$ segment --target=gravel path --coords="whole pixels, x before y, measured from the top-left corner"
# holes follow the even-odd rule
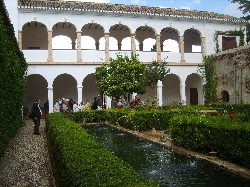
[[[40,128],[42,135],[33,135],[34,127],[34,123],[30,120],[25,120],[25,126],[21,128],[17,134],[13,139],[8,146],[4,156],[0,159],[0,187],[14,187],[12,186],[20,187],[34,187],[38,186],[47,187],[54,187],[54,180],[52,174],[50,165],[45,132],[45,121],[46,120],[42,119]]]

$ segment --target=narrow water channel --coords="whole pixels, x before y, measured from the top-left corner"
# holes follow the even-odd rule
[[[208,161],[174,151],[174,150],[169,149],[163,145],[146,140],[127,132],[122,131],[116,128],[105,125],[95,124],[82,127],[90,134],[94,136],[96,140],[103,143],[109,151],[110,151],[115,155],[131,165],[136,171],[146,178],[153,180],[162,187],[194,187],[200,186],[205,187],[250,187],[250,180],[234,174]]]

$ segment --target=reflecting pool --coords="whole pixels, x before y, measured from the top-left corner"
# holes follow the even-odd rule
[[[110,151],[115,155],[131,165],[136,171],[146,178],[151,179],[163,187],[184,187],[188,186],[217,187],[250,187],[250,180],[229,172],[223,168],[208,161],[174,151],[160,144],[139,137],[130,133],[122,131],[116,128],[101,124],[83,126],[84,129],[90,134],[94,136],[96,140],[103,143],[109,151]]]

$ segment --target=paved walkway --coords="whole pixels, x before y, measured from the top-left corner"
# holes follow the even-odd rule
[[[18,133],[15,137],[10,143],[5,154],[0,161],[0,187],[34,187],[38,186],[43,187],[54,187],[54,179],[53,179],[50,165],[46,139],[45,132],[45,121],[43,118],[41,121],[41,127],[40,127],[42,135],[33,135],[34,125],[31,120],[25,120],[25,126],[20,129]]]

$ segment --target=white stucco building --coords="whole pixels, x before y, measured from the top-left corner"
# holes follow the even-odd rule
[[[210,12],[151,7],[76,2],[59,2],[19,0],[3,0],[14,28],[16,37],[28,64],[27,96],[25,106],[31,107],[36,98],[41,98],[43,104],[47,99],[53,101],[57,98],[71,98],[80,102],[90,100],[99,94],[94,75],[95,68],[104,62],[108,62],[110,57],[115,58],[116,52],[128,53],[132,50],[139,54],[139,59],[144,63],[148,63],[154,60],[160,61],[166,58],[170,72],[163,81],[159,81],[157,87],[157,94],[149,87],[146,94],[139,96],[144,101],[150,96],[157,95],[160,106],[175,102],[179,103],[183,101],[187,104],[204,104],[203,89],[204,80],[198,73],[198,66],[202,64],[202,56],[215,53],[216,43],[218,41],[219,48],[223,48],[223,35],[219,35],[218,40],[214,40],[215,31],[239,30],[245,28],[246,22],[242,19]],[[54,49],[52,43],[54,37],[63,35],[69,38],[71,42],[71,49]],[[156,44],[156,51],[145,50],[144,42],[149,38],[154,39]],[[82,36],[90,36],[95,49],[83,49],[83,45],[90,41],[84,41]],[[179,51],[168,51],[169,39],[176,42]],[[123,49],[124,38],[130,40],[130,49]],[[110,98],[105,96],[105,101],[110,107]],[[239,46],[239,36],[229,36],[236,37],[235,41]],[[110,38],[115,39],[116,45],[110,42]],[[201,51],[193,51],[194,47]],[[53,102],[49,102],[52,110]]]

